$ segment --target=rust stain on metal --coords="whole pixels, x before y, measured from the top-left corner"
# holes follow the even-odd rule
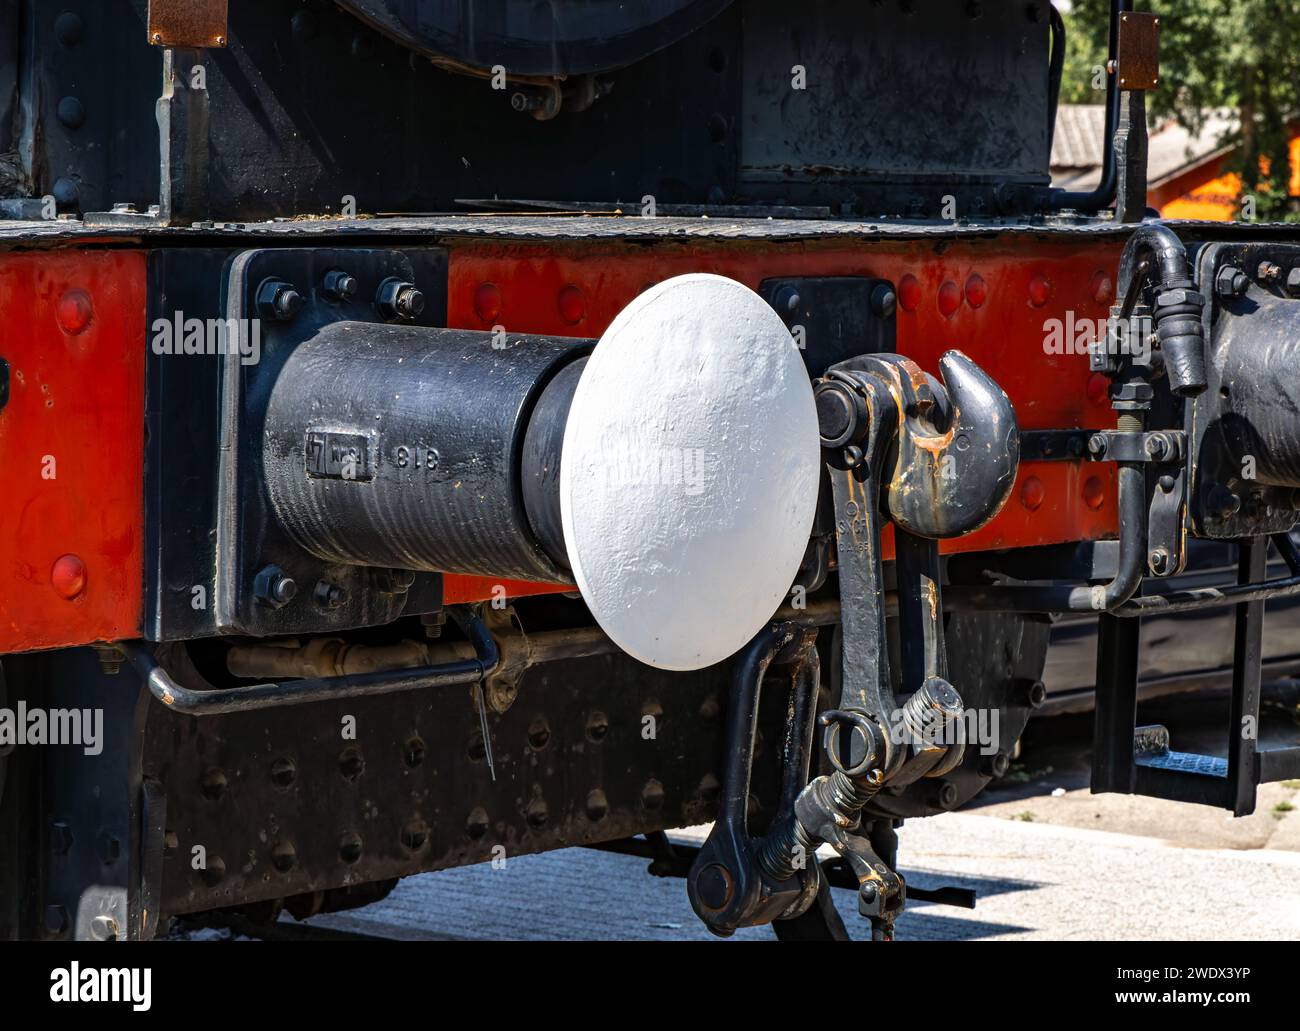
[[[150,0],[148,15],[148,39],[152,45],[174,48],[218,48],[228,46],[228,0]]]
[[[1121,15],[1118,39],[1118,57],[1116,74],[1120,90],[1151,90],[1157,87],[1159,80],[1159,17],[1146,13],[1128,12]]]

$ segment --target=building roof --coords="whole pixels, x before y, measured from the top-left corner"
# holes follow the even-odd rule
[[[1100,180],[1105,120],[1104,105],[1062,105],[1058,108],[1051,160],[1052,181],[1054,186],[1075,190],[1094,188]],[[1194,134],[1173,121],[1163,123],[1149,131],[1148,182],[1153,187],[1194,167],[1214,159],[1233,148],[1220,143],[1222,139],[1237,126],[1231,112],[1219,110],[1207,113],[1200,131]]]

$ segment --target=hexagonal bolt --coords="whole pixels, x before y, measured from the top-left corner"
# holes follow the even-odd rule
[[[1170,556],[1166,549],[1162,548],[1158,548],[1151,551],[1149,555],[1149,566],[1153,574],[1161,577],[1170,571]]]
[[[348,598],[348,592],[345,587],[325,581],[319,581],[316,586],[313,593],[314,600],[319,607],[327,609],[336,609],[344,605]]]
[[[377,293],[375,303],[384,319],[408,321],[414,320],[423,312],[425,305],[425,296],[414,284],[393,277],[386,280],[381,284]]]
[[[1004,753],[995,753],[994,754],[982,757],[980,763],[980,773],[986,777],[999,778],[1005,775],[1009,768],[1009,759]]]
[[[1207,497],[1207,508],[1221,519],[1227,519],[1237,514],[1242,506],[1241,498],[1234,492],[1224,485],[1216,483],[1209,491]]]
[[[351,274],[338,270],[333,270],[326,273],[322,281],[322,292],[333,301],[345,302],[350,300],[356,295],[358,288],[357,280]]]
[[[60,936],[67,932],[69,924],[67,909],[61,905],[51,904],[46,907],[44,918],[44,925],[46,933],[52,937]]]
[[[272,564],[265,567],[256,574],[253,587],[255,597],[263,603],[273,608],[283,607],[295,598],[297,593],[297,583],[277,565]]]
[[[50,824],[49,835],[49,847],[52,855],[65,855],[70,852],[73,842],[73,836],[69,825],[63,821],[54,821]]]
[[[284,322],[291,321],[302,309],[304,302],[302,295],[288,283],[275,279],[267,279],[259,286],[256,296],[256,306],[262,320]]]
[[[879,284],[874,288],[870,300],[871,308],[876,317],[887,318],[894,316],[896,309],[897,299],[895,291],[885,284]]]
[[[1282,270],[1280,266],[1270,261],[1261,261],[1258,266],[1257,271],[1257,275],[1260,280],[1264,282],[1273,282],[1280,279]]]
[[[1038,680],[1032,681],[1024,680],[1021,686],[1021,702],[1031,708],[1036,709],[1042,706],[1046,699],[1046,688],[1044,683]]]
[[[104,865],[112,865],[118,860],[121,854],[121,843],[118,838],[105,831],[98,836],[96,843],[97,854]]]
[[[1291,267],[1287,275],[1286,282],[1286,289],[1288,294],[1294,297],[1300,296],[1300,266]]]
[[[1245,291],[1248,285],[1248,278],[1242,270],[1234,266],[1226,265],[1219,269],[1215,278],[1215,293],[1222,299],[1231,299],[1241,296]]]
[[[118,924],[115,918],[107,914],[100,914],[92,919],[89,929],[90,936],[93,940],[100,941],[115,940],[118,935]]]

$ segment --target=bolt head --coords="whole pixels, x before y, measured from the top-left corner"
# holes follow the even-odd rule
[[[118,932],[118,925],[116,919],[106,914],[100,914],[92,919],[89,930],[91,938],[98,941],[104,941],[116,939]]]
[[[69,853],[73,842],[73,837],[69,825],[63,821],[55,821],[50,824],[49,845],[51,853],[57,855],[65,855]]]
[[[358,284],[355,277],[343,271],[335,270],[327,273],[323,280],[322,288],[326,295],[337,301],[346,301],[351,299],[357,294]]]
[[[293,578],[287,575],[279,566],[272,564],[259,571],[254,580],[253,588],[255,597],[263,603],[275,608],[281,607],[293,600],[297,593],[297,585]]]
[[[733,890],[733,882],[730,872],[720,864],[711,864],[701,871],[695,882],[696,894],[702,904],[710,909],[717,910],[722,909],[730,901]]]
[[[44,918],[44,924],[47,934],[51,936],[59,936],[66,932],[69,924],[67,911],[64,906],[51,904],[46,907]]]
[[[268,279],[259,286],[256,296],[256,306],[261,317],[268,321],[288,322],[297,316],[303,307],[304,301],[302,295],[289,284],[279,280]]]
[[[328,609],[337,609],[347,602],[348,592],[345,587],[325,581],[319,581],[316,586],[314,592],[314,599],[320,607]]]
[[[96,844],[99,857],[104,865],[111,865],[117,861],[121,853],[121,844],[118,838],[105,831],[98,836]]]
[[[1230,299],[1238,297],[1245,291],[1248,283],[1247,275],[1237,267],[1228,265],[1219,269],[1215,281],[1215,292],[1222,299]]]
[[[1293,296],[1300,296],[1300,266],[1296,266],[1289,270],[1286,281],[1286,288],[1288,293]]]
[[[402,281],[394,277],[386,280],[381,284],[376,299],[376,304],[384,318],[392,320],[413,321],[423,312],[426,302],[424,295],[414,284]]]

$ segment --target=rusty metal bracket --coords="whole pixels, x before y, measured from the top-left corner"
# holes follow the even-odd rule
[[[225,48],[228,44],[228,0],[150,0],[148,12],[148,38],[151,45],[172,48]]]
[[[1120,91],[1149,90],[1157,88],[1159,81],[1159,17],[1150,13],[1124,12],[1120,18],[1118,36],[1118,55],[1114,72]]]

